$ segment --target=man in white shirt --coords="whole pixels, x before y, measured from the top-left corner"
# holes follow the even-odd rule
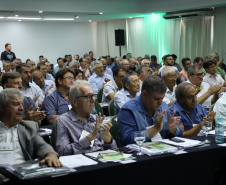
[[[163,99],[164,102],[170,106],[176,101],[175,92],[176,86],[177,88],[176,82],[177,76],[178,78],[177,72],[177,68],[173,66],[167,66],[164,68],[163,69],[161,73],[161,77],[162,79],[165,83],[167,87],[167,89],[165,95]]]
[[[36,122],[30,121],[22,121],[23,111],[23,95],[21,91],[17,89],[13,88],[9,88],[3,90],[0,94],[0,144],[6,145],[12,148],[12,157],[8,156],[9,157],[8,161],[12,164],[19,164],[24,162],[27,160],[31,160],[37,157],[41,159],[40,164],[46,163],[50,166],[60,167],[62,164],[59,160],[57,155],[51,146],[45,142],[41,136],[38,133],[39,128]]]

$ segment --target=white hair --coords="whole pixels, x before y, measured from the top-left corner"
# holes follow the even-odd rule
[[[70,102],[72,99],[73,98],[80,96],[81,92],[80,94],[80,86],[90,86],[90,83],[88,81],[84,80],[76,80],[70,88],[69,93],[69,98]]]
[[[93,64],[92,68],[93,68],[94,71],[96,69],[96,65],[99,64],[101,64],[103,67],[103,65],[102,61],[98,60],[96,60]]]
[[[70,61],[69,68],[70,68],[77,64],[80,66],[80,65],[79,61],[75,60],[71,62]]]
[[[173,66],[167,66],[163,68],[161,72],[161,77],[166,76],[170,73],[173,72],[177,72],[177,68]]]
[[[148,59],[144,59],[141,61],[141,65],[145,65],[144,62],[147,61],[148,61],[150,65],[150,61]]]

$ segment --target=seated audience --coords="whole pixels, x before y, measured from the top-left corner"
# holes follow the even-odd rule
[[[186,58],[188,57],[182,59],[183,70],[180,72],[182,74],[181,77],[182,82],[184,82],[188,80],[188,78],[187,71],[190,66],[191,66],[191,62],[190,58]]]
[[[180,123],[179,121],[179,126],[183,132],[183,137],[187,137],[196,136],[202,128],[203,120],[209,121],[213,121],[213,119],[215,115],[216,114],[212,111],[209,113],[207,113],[206,109],[201,105],[197,103],[196,92],[196,90],[192,84],[185,82],[183,82],[177,86],[175,93],[177,101],[170,106],[169,111],[171,113],[176,111],[175,115],[173,116],[180,116],[181,118]]]
[[[196,57],[193,62],[193,65],[196,65],[194,66],[198,65],[202,67],[203,67],[203,61],[204,63],[203,58],[199,57]]]
[[[48,166],[52,166],[59,167],[63,165],[59,160],[57,155],[51,146],[44,141],[42,137],[38,133],[39,129],[38,124],[32,121],[26,121],[22,120],[23,110],[23,96],[22,92],[17,89],[10,88],[8,89],[4,89],[0,94],[0,126],[1,134],[0,132],[1,139],[0,144],[7,143],[13,145],[13,150],[16,155],[12,158],[13,164],[19,164],[24,162],[28,160],[32,160],[37,158],[41,158],[40,164],[44,164],[45,162]],[[13,139],[7,139],[11,137]]]
[[[44,75],[45,80],[54,80],[53,76],[47,72],[47,68],[45,62],[40,62],[42,63],[38,63],[37,67],[37,71],[38,69],[41,73],[42,71],[43,77]]]
[[[215,121],[217,121],[217,117],[221,117],[223,123],[225,123],[226,121],[226,93],[224,93],[223,96],[220,97],[215,104],[213,108],[213,111],[216,112]]]
[[[113,68],[112,66],[112,70],[113,72],[116,68],[120,67],[120,63],[122,60],[122,58],[120,57],[116,57],[116,62],[115,60],[116,64]]]
[[[101,61],[97,60],[98,61],[95,61],[93,65],[93,69],[95,73],[91,76],[90,76],[88,80],[92,89],[93,89],[94,93],[97,94],[98,90],[102,88],[104,85],[106,83],[111,80],[112,81],[113,81],[113,77],[112,76],[108,74],[104,74],[104,70],[103,65]]]
[[[140,84],[139,79],[136,72],[130,72],[125,75],[122,80],[122,86],[123,88],[115,94],[114,100],[115,114],[116,115],[117,115],[121,107],[128,101],[134,98],[139,95],[140,95]]]
[[[151,58],[150,68],[154,71],[158,71],[158,70],[161,66],[161,64],[158,64],[157,61],[157,57],[154,55],[152,55]]]
[[[53,77],[53,68],[52,70],[51,65],[49,61],[47,61],[49,60],[45,61],[45,64],[47,68],[47,73],[52,75]]]
[[[31,66],[31,70],[32,72],[36,70],[36,65],[34,61],[29,60],[25,62]]]
[[[37,121],[40,126],[41,123],[41,119],[42,121],[45,117],[46,116],[43,111],[38,111],[38,106],[37,108],[33,100],[29,97],[23,96],[23,106],[24,110],[23,115],[23,120],[28,120]],[[12,88],[19,89],[21,92],[23,87],[22,85],[22,81],[20,73],[16,72],[7,72],[9,73],[5,73],[2,78],[2,85],[4,89],[8,88]]]
[[[188,75],[188,79],[186,82],[193,84],[196,89],[197,103],[202,104],[202,106],[206,108],[208,110],[211,106],[212,104],[216,102],[218,98],[218,94],[222,92],[224,89],[225,88],[221,86],[223,85],[218,84],[213,86],[214,85],[209,85],[209,84],[203,81],[203,71],[200,65],[194,65],[190,67],[189,67],[187,71]]]
[[[80,69],[76,69],[74,70],[75,74],[75,80],[82,80],[83,79],[87,80],[87,78],[83,75],[83,71],[79,70]]]
[[[130,68],[129,64],[130,65],[128,61],[129,60],[123,59],[120,63],[120,67],[123,68],[127,73],[129,70],[129,66]]]
[[[163,99],[164,102],[169,106],[173,103],[174,103],[176,99],[175,96],[175,90],[177,86],[176,84],[176,80],[178,75],[177,74],[177,68],[173,66],[166,66],[162,71],[161,77],[164,82],[165,82],[167,89],[165,93],[165,95]]]
[[[22,60],[18,58],[17,57],[14,61],[13,59],[13,62],[15,66],[15,68],[22,63]]]
[[[224,86],[225,86],[225,82],[223,78],[218,74],[216,72],[216,65],[214,61],[210,60],[208,61],[203,63],[203,67],[207,73],[203,79],[203,81],[209,84],[210,85],[215,85],[220,84]]]
[[[182,71],[182,70],[181,66],[177,63],[176,64],[177,56],[174,54],[170,55],[173,57],[173,63],[174,61],[173,66],[175,67],[179,70],[177,71]]]
[[[3,73],[10,72],[10,66],[11,68],[10,61],[4,61],[3,64],[3,70],[1,72]]]
[[[32,79],[35,84],[39,86],[42,91],[44,96],[46,96],[56,90],[55,82],[51,80],[45,80],[43,74],[39,71],[37,70],[33,72],[32,75]]]
[[[129,59],[129,65],[130,63],[129,70],[131,71],[135,71],[136,69],[136,62],[137,64],[136,58],[132,57]]]
[[[111,59],[110,55],[108,55],[104,58],[106,58],[107,65],[107,69],[108,68],[112,69],[114,66],[114,65]]]
[[[59,70],[64,68],[64,62],[62,58],[58,58],[57,60],[57,64],[59,64],[55,67],[54,68],[54,77],[55,75]]]
[[[77,53],[74,57],[74,60],[79,61],[79,55]]]
[[[141,61],[141,65],[145,65],[149,67],[150,67],[150,61],[148,59],[144,59]]]
[[[150,66],[144,65],[140,65],[136,70],[137,73],[139,78],[140,86],[140,91],[143,83],[143,82],[145,79],[146,78],[150,75],[151,75],[151,68],[148,67]]]
[[[16,67],[16,71],[20,73],[21,75],[22,83],[23,87],[22,91],[24,96],[31,97],[31,99],[37,104],[35,105],[40,107],[42,104],[43,100],[45,97],[42,92],[42,91],[39,86],[35,85],[35,84],[30,82],[31,80],[31,69],[30,65],[25,63],[22,63]]]
[[[124,76],[127,73],[121,68],[120,67],[116,68],[113,72],[113,76],[114,80],[113,81],[109,81],[104,85],[102,99],[102,103],[106,103],[106,104],[110,102],[113,98],[114,100],[115,95],[122,87],[122,80]]]
[[[69,111],[71,107],[71,104],[69,100],[69,90],[72,85],[73,85],[74,81],[74,72],[68,68],[63,68],[65,69],[60,70],[57,72],[55,77],[56,89],[53,93],[49,94],[44,100],[43,102],[42,109],[46,115],[46,119],[43,121],[46,121],[42,124],[53,124],[53,123],[57,117],[58,117],[64,113]]]
[[[72,70],[78,69],[76,70],[78,70],[80,66],[80,63],[77,61],[74,61],[70,62],[69,68]]]
[[[107,64],[106,59],[102,58],[101,57],[101,61],[103,65],[104,73],[104,74],[108,74],[112,76],[113,78],[113,73],[111,69],[109,68],[107,68]]]
[[[71,102],[72,108],[69,112],[65,113],[56,119],[53,125],[52,142],[55,149],[59,154],[61,156],[77,154],[81,154],[109,149],[115,149],[117,146],[110,133],[110,129],[112,126],[111,122],[109,122],[102,124],[104,117],[102,119],[100,114],[95,116],[91,114],[94,110],[94,104],[95,100],[94,97],[94,93],[88,82],[84,80],[78,80],[70,89],[69,98]]]
[[[91,70],[89,62],[88,64],[87,61],[85,58],[81,58],[79,59],[80,67],[79,69],[82,71],[83,71],[83,73],[86,77],[87,79],[93,74]]]
[[[120,110],[118,115],[119,131],[119,140],[122,146],[130,144],[135,143],[134,138],[134,133],[137,131],[141,131],[144,133],[146,142],[154,141],[156,139],[167,138],[177,136],[182,136],[182,130],[177,126],[180,120],[180,117],[174,117],[175,111],[171,114],[168,119],[167,112],[168,106],[162,101],[164,97],[166,89],[165,83],[159,77],[155,76],[150,76],[145,79],[143,83],[141,95],[131,100],[124,104]]]

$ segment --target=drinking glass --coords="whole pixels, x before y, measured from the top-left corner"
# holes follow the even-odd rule
[[[208,121],[204,121],[202,125],[202,130],[204,131],[205,135],[205,142],[206,144],[211,143],[211,141],[207,139],[207,136],[210,130],[211,132],[212,128],[212,122]]]
[[[137,131],[136,133],[135,131],[134,139],[138,146],[139,146],[140,150],[137,154],[138,155],[143,155],[143,153],[141,151],[141,146],[142,144],[145,140],[145,136],[143,132],[139,131]]]

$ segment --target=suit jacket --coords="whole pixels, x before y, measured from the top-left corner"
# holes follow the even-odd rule
[[[39,128],[37,123],[33,121],[26,121],[22,120],[18,125],[18,136],[19,140],[25,160],[31,160],[37,158],[43,159],[47,153],[51,153],[50,152],[58,154],[54,151],[54,150],[51,145],[47,144],[44,140],[38,133]]]

